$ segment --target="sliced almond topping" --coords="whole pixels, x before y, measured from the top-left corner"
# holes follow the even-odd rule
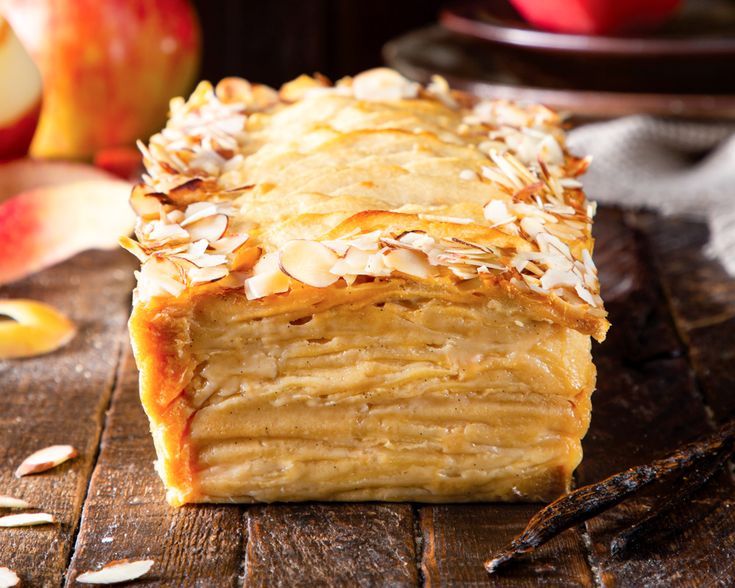
[[[107,564],[99,570],[85,572],[77,576],[76,581],[80,583],[93,584],[110,584],[126,582],[134,580],[148,573],[154,564],[154,560],[133,560],[125,559],[111,562]]]
[[[326,287],[337,281],[338,277],[329,271],[340,258],[333,250],[319,242],[304,240],[293,240],[284,244],[280,251],[279,264],[282,271],[289,276],[305,284],[315,287]]]
[[[46,513],[22,513],[24,514],[7,515],[0,518],[0,527],[8,528],[13,527],[34,526],[55,523],[56,519],[53,515]]]
[[[353,79],[352,86],[354,95],[358,100],[391,101],[417,97],[419,88],[418,84],[405,78],[397,71],[387,68],[375,68],[359,74]]]
[[[280,269],[278,265],[278,252],[271,252],[261,257],[253,268],[254,274],[253,276],[245,280],[244,284],[246,297],[250,300],[262,298],[269,295],[288,291],[290,287],[290,279]]]
[[[0,359],[30,357],[51,352],[61,347],[70,341],[76,333],[76,327],[68,318],[50,306],[36,301],[20,299],[0,300],[0,316],[6,316],[13,320],[0,321]]]
[[[195,268],[189,271],[188,276],[192,283],[204,283],[218,280],[226,276],[229,272],[225,266],[216,266],[214,267],[209,267]]]
[[[218,211],[216,204],[209,202],[196,202],[188,205],[184,214],[184,220],[179,224],[183,227],[208,217],[216,215]]]
[[[432,271],[431,267],[427,260],[425,255],[406,249],[395,249],[387,252],[383,255],[385,265],[394,270],[413,276],[421,278],[427,278],[431,275]]]
[[[509,211],[506,202],[495,199],[489,201],[484,207],[483,211],[485,219],[492,223],[494,227],[511,222],[513,222],[516,218]]]
[[[119,244],[130,253],[137,257],[139,261],[144,262],[149,256],[145,249],[141,246],[139,242],[135,241],[130,238],[126,236],[119,237]]]
[[[288,291],[290,286],[290,281],[287,275],[277,269],[276,271],[255,275],[245,280],[244,285],[246,297],[249,300],[259,299],[272,294],[282,293]]]
[[[228,225],[228,217],[224,214],[219,213],[199,220],[187,226],[187,230],[192,241],[197,241],[201,239],[205,239],[210,243],[218,240],[223,237]]]
[[[245,243],[248,241],[249,237],[250,236],[246,233],[236,235],[227,237],[223,237],[215,241],[210,243],[210,245],[217,253],[226,254],[232,253],[241,247]]]
[[[26,501],[21,499],[10,496],[4,495],[0,495],[0,508],[21,509],[30,508],[30,504]]]
[[[330,270],[331,273],[343,277],[348,284],[352,283],[357,275],[365,274],[368,263],[371,257],[371,252],[362,250],[351,246],[348,249],[343,258],[339,259]]]
[[[16,573],[10,569],[6,567],[0,567],[0,588],[12,588],[20,585],[20,579]]]
[[[190,238],[189,233],[179,225],[174,223],[165,223],[159,220],[154,220],[144,226],[144,235],[145,240],[153,242],[167,242],[187,240]]]
[[[16,477],[20,477],[45,471],[57,466],[64,462],[77,456],[78,454],[77,450],[71,445],[53,445],[37,451],[26,458],[17,469],[15,473]]]
[[[170,259],[154,256],[147,260],[142,266],[141,271],[136,273],[138,280],[138,292],[141,299],[147,300],[154,296],[169,295],[177,297],[184,291],[185,285],[183,282],[183,276],[177,265]]]

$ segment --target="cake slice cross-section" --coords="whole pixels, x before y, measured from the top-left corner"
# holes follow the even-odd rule
[[[130,198],[139,218],[135,238],[122,241],[141,261],[129,330],[140,375],[140,392],[157,451],[157,465],[170,503],[375,500],[433,502],[549,500],[566,491],[581,456],[581,440],[588,428],[595,377],[590,338],[603,340],[608,327],[592,253],[591,223],[594,211],[578,179],[590,162],[567,152],[560,118],[546,107],[482,100],[449,89],[441,77],[424,87],[382,67],[333,84],[321,76],[301,77],[276,90],[232,77],[214,87],[203,81],[188,100],[173,99],[168,126],[142,147],[147,173]]]

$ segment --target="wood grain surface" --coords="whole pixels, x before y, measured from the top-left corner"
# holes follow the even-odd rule
[[[121,558],[152,558],[156,562],[150,573],[134,584],[144,586],[675,586],[735,586],[735,501],[732,478],[724,472],[669,517],[641,546],[624,557],[610,555],[611,538],[647,511],[664,488],[656,488],[563,535],[495,577],[486,575],[481,561],[521,530],[540,505],[475,504],[467,505],[355,504],[233,505],[168,507],[152,463],[155,458],[146,420],[137,397],[137,376],[123,326],[129,312],[132,262],[120,253],[88,253],[0,291],[0,297],[28,297],[50,302],[70,315],[82,329],[67,348],[42,358],[0,363],[0,494],[15,494],[56,515],[61,523],[44,527],[0,530],[0,564],[18,571],[26,586],[75,586],[77,574]],[[707,431],[735,413],[735,282],[703,252],[708,234],[700,224],[602,208],[596,222],[596,256],[613,327],[606,342],[593,348],[599,375],[591,426],[584,443],[585,457],[575,476],[578,484],[591,483],[615,471],[650,460]],[[81,457],[46,473],[17,480],[11,472],[27,454],[50,443],[74,443]]]

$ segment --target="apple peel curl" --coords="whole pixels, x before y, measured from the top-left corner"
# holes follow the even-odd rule
[[[12,320],[0,320],[0,359],[10,359],[28,357],[49,353],[63,346],[73,338],[76,332],[76,327],[69,319],[49,305],[35,301],[22,299],[0,300],[0,315],[8,316]]]

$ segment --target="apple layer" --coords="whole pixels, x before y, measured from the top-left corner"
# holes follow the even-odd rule
[[[481,297],[470,289],[426,287],[394,279],[389,287],[376,283],[357,284],[328,296],[274,310],[237,294],[195,299],[192,303],[158,309],[138,307],[131,324],[134,333],[144,333],[158,342],[156,365],[145,364],[152,354],[137,348],[144,370],[142,393],[161,459],[158,465],[173,504],[201,501],[407,500],[434,502],[488,500],[548,500],[564,492],[581,457],[580,441],[588,426],[595,373],[590,354],[590,336],[530,313],[510,299]],[[185,412],[160,410],[160,390],[153,381],[171,381],[171,371],[187,374],[182,393],[171,403]],[[170,433],[183,418],[189,424],[179,437]]]

